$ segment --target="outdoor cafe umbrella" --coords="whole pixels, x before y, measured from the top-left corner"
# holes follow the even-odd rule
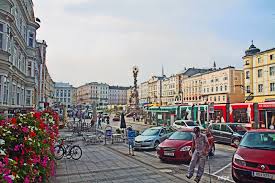
[[[123,112],[121,115],[120,122],[121,120],[120,127],[121,129],[125,129],[126,128],[126,124],[124,114]]]

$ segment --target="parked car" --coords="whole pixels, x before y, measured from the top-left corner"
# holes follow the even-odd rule
[[[172,125],[173,127],[177,129],[184,128],[192,128],[192,129],[197,126],[198,126],[202,129],[204,128],[200,126],[195,122],[191,120],[176,120]]]
[[[264,183],[271,182],[275,183],[275,130],[261,129],[259,130],[253,130],[249,131],[245,134],[238,147],[232,159],[232,176],[235,182],[259,182]]]
[[[115,115],[113,118],[113,121],[120,121],[120,116],[119,115]]]
[[[174,132],[175,132],[175,129],[170,127],[151,127],[153,128],[148,128],[135,138],[135,142],[134,149],[155,149],[160,143],[166,139]]]
[[[174,133],[167,139],[159,145],[157,149],[157,153],[158,157],[162,160],[168,160],[185,161],[189,161],[191,160],[191,156],[189,154],[189,150],[191,149],[192,145],[193,129],[189,128],[184,128],[180,129]],[[206,132],[206,129],[201,132],[206,134],[211,148],[210,149],[209,156],[213,156],[215,152],[215,149],[214,138],[210,132]]]
[[[212,133],[214,137],[215,142],[218,142],[230,144],[233,143],[238,146],[243,136],[247,131],[240,123],[211,123],[208,128]]]

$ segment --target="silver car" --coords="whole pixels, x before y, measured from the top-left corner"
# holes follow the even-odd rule
[[[155,149],[159,144],[170,136],[170,135],[176,130],[170,127],[153,127],[147,129],[140,135],[136,137],[135,138],[135,142],[134,149]]]

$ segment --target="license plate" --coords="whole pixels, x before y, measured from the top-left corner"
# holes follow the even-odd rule
[[[258,177],[270,179],[275,180],[275,174],[271,174],[258,172],[253,172],[252,175],[254,177]]]
[[[174,153],[172,152],[164,152],[164,155],[167,156],[174,156]]]

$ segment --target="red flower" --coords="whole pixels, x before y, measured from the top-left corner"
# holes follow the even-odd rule
[[[16,118],[12,118],[11,121],[11,123],[15,125],[16,123],[17,125],[17,121]]]
[[[35,118],[40,119],[41,117],[41,113],[40,112],[36,112],[34,115]]]
[[[33,131],[30,132],[30,137],[35,137],[36,135],[37,134]]]

